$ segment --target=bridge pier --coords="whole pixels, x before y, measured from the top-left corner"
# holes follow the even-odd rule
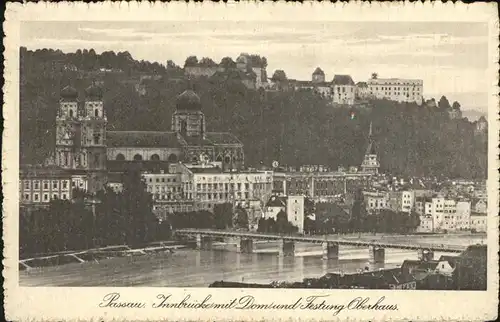
[[[196,237],[196,243],[197,249],[202,250],[211,250],[212,248],[212,240],[210,237],[204,236],[201,234],[197,234]]]
[[[282,239],[281,239],[278,244],[279,246],[279,256],[281,257],[294,256],[295,252],[295,244],[293,241],[289,241]]]
[[[323,242],[322,245],[323,252],[322,255],[323,260],[334,259],[338,259],[339,257],[339,245],[331,242]]]
[[[240,253],[253,253],[253,240],[251,239],[242,238],[238,238],[236,245],[237,252]]]
[[[370,263],[375,264],[380,263],[384,263],[385,261],[385,249],[377,246],[370,246],[369,249],[369,253]]]
[[[434,259],[434,251],[426,249],[419,249],[418,252],[418,256],[419,260],[424,261],[429,261]]]

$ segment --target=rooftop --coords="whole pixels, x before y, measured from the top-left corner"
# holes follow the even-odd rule
[[[335,75],[332,82],[336,85],[355,85],[355,84],[351,76],[349,75]]]
[[[180,147],[180,145],[175,132],[143,131],[107,131],[106,135],[107,147],[168,147],[173,148]]]

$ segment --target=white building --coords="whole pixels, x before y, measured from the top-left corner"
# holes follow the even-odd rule
[[[288,221],[295,226],[298,227],[298,232],[302,234],[304,227],[304,195],[293,195],[288,196],[271,196],[265,206],[263,214],[264,218],[272,218],[277,221],[277,216],[280,211],[284,211],[286,213]]]
[[[438,196],[439,197],[427,198],[417,198],[415,205],[415,211],[421,215],[421,230],[425,230],[431,227],[431,231],[451,231],[466,230],[470,229],[471,205],[469,201],[457,201],[453,199],[448,199]],[[426,228],[423,227],[422,218],[426,220]],[[432,226],[427,222],[432,217]]]
[[[332,82],[332,90],[333,102],[334,104],[349,105],[353,105],[355,101],[356,93],[356,86],[351,76],[349,75],[335,75]]]
[[[372,78],[367,81],[369,93],[378,99],[386,99],[401,102],[415,102],[418,104],[422,104],[423,94],[423,81],[415,79],[406,79],[392,78],[388,79]]]
[[[366,205],[366,208],[369,213],[371,213],[379,211],[383,209],[387,209],[388,207],[389,197],[388,199],[388,194],[384,192],[370,191],[364,191],[363,193]]]
[[[389,192],[389,208],[395,211],[410,213],[414,206],[415,199],[413,191],[398,191],[394,192]]]
[[[475,230],[477,232],[486,232],[487,230],[487,215],[483,213],[471,213],[470,218],[470,228],[471,230]]]

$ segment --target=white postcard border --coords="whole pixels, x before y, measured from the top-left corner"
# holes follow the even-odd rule
[[[498,138],[499,131],[498,112],[498,18],[495,4],[478,3],[470,5],[459,3],[453,4],[431,3],[372,3],[326,4],[308,3],[303,5],[282,3],[240,4],[194,4],[174,3],[164,4],[107,2],[98,4],[70,3],[7,4],[4,29],[7,36],[4,40],[5,49],[4,124],[2,159],[4,201],[3,218],[5,298],[6,318],[10,320],[94,319],[147,320],[278,320],[292,319],[313,320],[330,320],[335,318],[331,311],[311,310],[243,310],[151,309],[103,309],[98,307],[106,293],[119,292],[124,299],[154,303],[158,294],[171,294],[179,301],[186,293],[200,301],[210,294],[215,302],[222,303],[241,296],[251,295],[260,302],[292,303],[301,297],[328,295],[329,302],[346,304],[356,297],[369,297],[376,300],[384,295],[386,304],[397,304],[398,311],[346,310],[337,315],[337,319],[368,320],[485,320],[495,319],[498,301]],[[254,21],[303,20],[353,21],[358,20],[385,21],[483,21],[489,24],[489,49],[490,67],[487,75],[490,86],[489,108],[488,183],[488,290],[482,292],[464,291],[460,292],[351,290],[239,289],[112,287],[103,288],[93,287],[68,288],[64,287],[20,287],[18,272],[18,237],[19,113],[19,28],[22,21],[73,21],[93,20],[100,21],[191,20],[220,20],[224,19]]]

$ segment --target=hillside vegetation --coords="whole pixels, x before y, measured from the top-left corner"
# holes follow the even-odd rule
[[[373,132],[383,172],[412,175],[439,175],[468,178],[484,178],[486,173],[487,145],[484,137],[474,136],[474,125],[465,119],[450,120],[446,108],[420,107],[414,104],[400,104],[389,101],[371,101],[366,108],[335,108],[326,100],[308,91],[270,92],[250,90],[237,80],[221,78],[187,80],[179,67],[170,63],[166,67],[159,64],[135,60],[127,53],[105,53],[98,55],[93,50],[67,54],[60,51],[46,50],[29,51],[21,47],[21,129],[20,158],[23,163],[38,163],[43,161],[54,147],[55,119],[60,89],[69,84],[81,89],[96,79],[104,81],[104,100],[109,130],[143,130],[170,131],[176,96],[188,88],[193,88],[201,98],[209,131],[231,131],[244,143],[247,166],[258,166],[261,161],[268,165],[274,160],[286,165],[324,164],[333,168],[360,164],[366,148],[369,123],[373,121]],[[159,75],[159,80],[145,80],[146,94],[142,96],[134,89],[141,75]],[[101,68],[117,70],[107,72],[96,72]]]

